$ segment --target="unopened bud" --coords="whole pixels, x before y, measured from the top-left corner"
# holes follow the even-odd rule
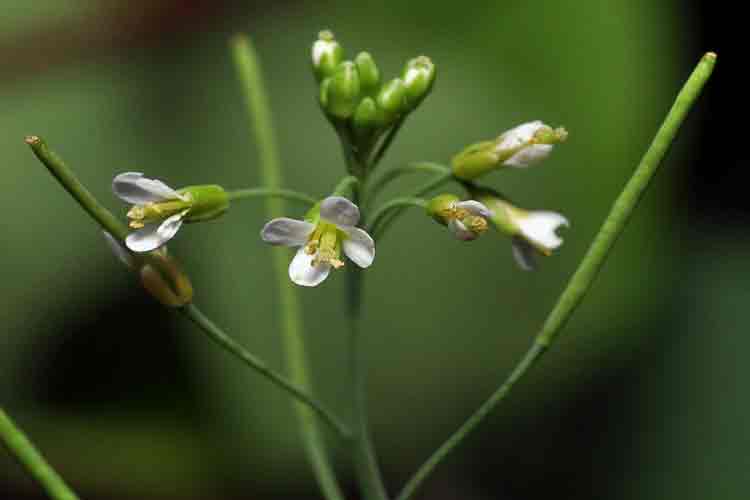
[[[353,116],[353,128],[358,137],[366,137],[377,127],[378,121],[378,110],[375,101],[370,97],[365,97],[359,104]]]
[[[385,122],[390,123],[398,116],[406,111],[406,87],[403,81],[399,78],[395,78],[383,85],[377,97],[378,108],[383,112]]]
[[[418,106],[421,102],[430,92],[434,83],[436,74],[436,68],[430,59],[425,56],[421,56],[409,61],[404,68],[402,76],[406,89],[405,95],[408,108],[412,110]]]
[[[318,40],[312,45],[312,65],[314,73],[318,81],[322,80],[333,75],[338,65],[343,60],[343,49],[336,40],[332,32],[325,30],[319,33]]]
[[[367,52],[361,52],[356,57],[354,61],[358,71],[360,79],[361,93],[364,95],[375,96],[380,85],[380,72],[372,56]]]
[[[352,116],[360,100],[360,82],[358,72],[355,64],[350,61],[345,61],[339,65],[327,85],[327,94],[325,100],[325,108],[328,113],[333,116],[340,119],[346,119]]]

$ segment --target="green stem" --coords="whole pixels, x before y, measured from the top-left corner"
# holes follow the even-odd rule
[[[361,332],[362,298],[363,285],[362,280],[362,270],[356,266],[347,266],[347,304],[348,308],[347,315],[350,332],[349,340],[350,360],[350,376],[352,385],[353,421],[353,445],[355,470],[364,500],[387,500],[388,497],[371,438],[369,428],[367,406],[367,356],[363,345]],[[354,192],[353,201],[357,203],[358,193]]]
[[[254,188],[248,188],[229,191],[228,192],[229,199],[233,201],[257,197],[276,197],[292,201],[296,201],[306,204],[312,205],[316,203],[317,199],[307,194],[288,189]]]
[[[352,196],[356,191],[358,185],[360,181],[356,176],[350,175],[345,177],[337,184],[332,193],[333,196]]]
[[[703,57],[679,93],[672,107],[632,176],[614,203],[608,215],[581,262],[549,315],[531,347],[514,369],[508,378],[452,436],[434,452],[407,483],[396,500],[408,500],[433,470],[507,395],[513,387],[541,357],[564,326],[591,286],[604,263],[609,252],[624,228],[693,105],[711,74],[716,60],[715,53],[707,53]]]
[[[379,226],[393,210],[402,210],[411,207],[426,208],[427,204],[426,200],[420,198],[404,197],[390,200],[378,208],[373,214],[371,218],[371,222],[367,225],[367,231],[372,234],[377,234],[378,232]]]
[[[7,449],[27,471],[42,487],[50,498],[57,500],[78,500],[78,496],[68,487],[64,481],[50,465],[22,431],[5,412],[0,406],[0,438]]]
[[[232,41],[231,46],[234,62],[240,78],[245,96],[248,114],[253,124],[254,138],[259,151],[262,182],[270,189],[280,189],[282,184],[279,156],[268,101],[256,52],[250,40],[244,36],[237,36]],[[301,325],[301,309],[296,293],[287,275],[289,252],[283,248],[271,248],[273,266],[278,282],[278,288],[281,311],[281,331],[291,378],[297,385],[309,389],[310,385],[306,355]],[[319,485],[326,498],[330,500],[343,500],[343,496],[328,456],[324,441],[311,410],[305,406],[295,402],[294,406],[308,457]],[[270,218],[284,216],[284,205],[282,199],[266,198],[266,211]]]
[[[443,173],[422,185],[422,186],[416,189],[411,198],[416,198],[421,197],[445,183],[453,179],[452,173]],[[398,207],[393,210],[383,218],[383,221],[377,226],[377,232],[370,235],[377,241],[382,239],[384,232],[404,211],[407,207]]]
[[[344,424],[318,401],[296,386],[285,377],[267,366],[265,362],[255,356],[230,337],[209,319],[193,304],[188,304],[178,310],[195,324],[214,342],[248,366],[282,389],[286,391],[300,402],[308,406],[315,412],[336,432],[344,438],[350,437],[350,432]]]
[[[389,130],[385,138],[380,145],[380,146],[373,156],[369,163],[369,169],[374,170],[380,162],[396,137],[406,120],[406,116],[402,116]]]
[[[374,180],[371,186],[368,186],[368,196],[370,202],[390,183],[403,175],[413,173],[425,173],[444,174],[450,172],[450,168],[437,163],[427,162],[418,162],[395,167],[384,172],[378,179]]]
[[[36,136],[27,136],[25,142],[29,145],[36,156],[47,168],[50,172],[92,218],[98,222],[102,228],[120,240],[124,240],[129,232],[127,226],[120,221],[95,198],[76,177],[71,169],[64,163],[62,159],[49,149],[45,141]]]

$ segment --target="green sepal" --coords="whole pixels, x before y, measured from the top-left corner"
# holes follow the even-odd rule
[[[352,116],[359,102],[361,92],[359,75],[356,67],[354,63],[350,61],[345,61],[340,64],[331,78],[326,90],[326,96],[322,102],[325,102],[324,107],[328,114],[340,119],[347,119]]]
[[[525,211],[513,205],[509,200],[499,193],[491,189],[475,186],[470,189],[470,194],[471,198],[478,201],[486,206],[493,214],[489,219],[493,226],[499,231],[509,236],[514,236],[519,234],[519,227],[513,220],[526,212]]]
[[[320,220],[320,208],[322,201],[321,199],[309,209],[304,215],[303,220],[311,223],[317,225]]]
[[[454,176],[463,180],[472,180],[494,169],[499,166],[499,158],[496,149],[496,141],[483,141],[470,145],[453,157],[451,163]]]
[[[460,200],[460,198],[453,194],[442,194],[432,198],[427,202],[426,209],[427,214],[437,222],[446,226],[449,218],[448,216],[451,211],[452,205]]]
[[[183,188],[178,191],[181,194],[187,194],[190,198],[190,207],[184,221],[188,223],[210,220],[220,216],[229,208],[229,197],[227,192],[219,185],[198,185]]]
[[[358,71],[360,79],[361,93],[368,96],[375,96],[380,86],[380,72],[372,56],[367,52],[361,52],[356,57],[354,61]]]

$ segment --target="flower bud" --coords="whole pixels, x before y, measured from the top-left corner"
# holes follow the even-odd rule
[[[185,222],[194,222],[210,220],[220,216],[229,208],[229,197],[227,192],[219,185],[199,185],[195,186],[189,186],[178,190],[178,193],[188,195],[190,200],[190,208],[185,218]]]
[[[371,97],[365,97],[360,103],[355,111],[353,118],[353,128],[358,137],[362,138],[367,136],[374,131],[378,124],[378,111],[376,103]]]
[[[523,124],[502,134],[493,141],[483,141],[469,146],[452,158],[453,173],[456,177],[466,180],[472,180],[492,170],[505,166],[524,168],[539,162],[550,154],[554,145],[563,142],[567,137],[567,133],[564,128],[553,129],[539,121],[535,121]]]
[[[352,116],[359,102],[360,96],[360,81],[358,72],[355,64],[350,61],[340,63],[326,87],[326,96],[323,101],[326,111],[334,117],[341,119],[346,119]]]
[[[425,56],[421,56],[409,61],[406,65],[403,71],[402,76],[406,89],[405,95],[408,108],[411,110],[415,109],[430,92],[435,81],[436,71],[435,67],[431,60]]]
[[[380,72],[372,56],[367,52],[361,52],[356,57],[354,61],[358,71],[360,79],[361,93],[364,95],[375,96],[380,86]]]
[[[149,257],[139,271],[142,284],[149,293],[162,304],[169,307],[181,307],[191,302],[193,297],[193,287],[187,275],[181,269],[176,260],[165,252],[152,252]]]
[[[343,49],[336,40],[332,32],[326,30],[319,32],[318,39],[312,46],[312,67],[317,80],[320,81],[333,75],[337,67],[343,58]]]
[[[395,78],[384,84],[381,88],[376,100],[378,107],[383,113],[385,123],[391,123],[399,115],[406,111],[406,88],[403,81],[399,78]]]

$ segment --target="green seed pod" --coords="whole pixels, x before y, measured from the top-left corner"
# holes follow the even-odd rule
[[[361,52],[356,56],[355,61],[360,77],[361,91],[363,95],[375,96],[380,86],[380,72],[372,56],[367,52]]]
[[[410,110],[415,109],[430,92],[434,83],[436,75],[436,68],[430,59],[424,55],[411,60],[405,65],[402,76],[406,89],[406,102]]]
[[[327,95],[325,109],[331,115],[337,118],[346,119],[352,116],[359,102],[361,92],[359,75],[355,64],[350,61],[345,61],[338,66],[327,87]]]
[[[332,32],[325,30],[319,33],[317,41],[313,44],[311,54],[313,71],[317,80],[320,81],[333,75],[337,67],[343,59],[343,50],[336,40]]]

